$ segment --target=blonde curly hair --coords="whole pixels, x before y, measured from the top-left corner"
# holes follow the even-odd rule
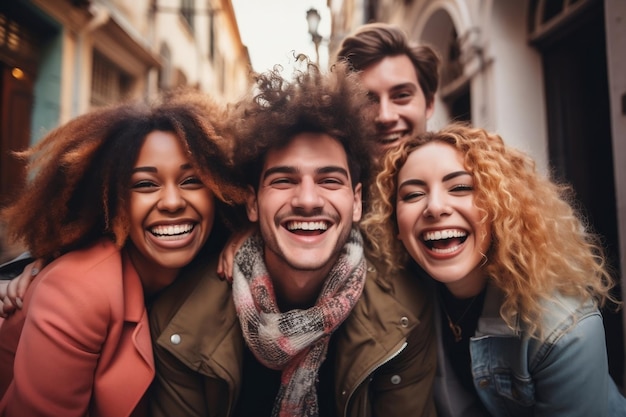
[[[424,144],[435,141],[449,144],[462,153],[465,167],[474,177],[474,203],[482,214],[482,222],[491,223],[492,241],[483,270],[493,284],[504,292],[505,299],[500,311],[502,317],[512,329],[518,319],[531,336],[541,338],[542,301],[553,299],[556,293],[577,297],[584,300],[593,299],[600,308],[608,302],[620,304],[611,294],[614,283],[598,236],[592,233],[585,220],[577,211],[571,187],[554,181],[538,172],[534,162],[529,156],[505,144],[501,137],[484,130],[457,123],[436,132],[421,133],[387,154],[381,162],[381,170],[372,186],[370,208],[361,225],[368,242],[368,255],[374,258],[390,273],[406,267],[409,257],[401,242],[397,239],[398,229],[395,213],[398,173],[411,153]]]

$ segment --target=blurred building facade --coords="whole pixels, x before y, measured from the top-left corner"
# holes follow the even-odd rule
[[[53,128],[92,108],[129,99],[149,99],[161,91],[184,85],[194,86],[218,99],[232,100],[248,89],[250,63],[248,52],[241,40],[231,0],[1,0],[0,5],[0,201],[9,197],[22,172],[22,166],[9,155],[10,151],[22,149],[34,143]]]
[[[623,283],[626,258],[626,1],[620,0],[328,0],[332,18],[332,33],[329,45],[331,57],[343,38],[358,26],[371,20],[399,24],[414,40],[432,45],[442,57],[441,87],[437,95],[435,114],[429,123],[430,130],[441,127],[450,120],[464,120],[497,132],[511,145],[529,152],[536,160],[540,169],[572,184],[583,209],[596,231],[603,235],[612,263]],[[616,313],[604,312],[611,373],[620,384],[624,386],[624,312]],[[620,291],[625,300],[626,285],[622,284]]]

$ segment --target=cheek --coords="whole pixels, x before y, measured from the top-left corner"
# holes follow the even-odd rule
[[[129,198],[128,210],[127,212],[129,217],[130,225],[131,229],[137,228],[141,228],[144,220],[149,210],[151,203],[147,201],[146,195],[140,194],[132,194]]]
[[[196,203],[195,203],[198,208],[198,210],[202,215],[210,220],[214,217],[215,209],[215,200],[213,194],[208,191],[202,194],[198,195],[196,199]]]
[[[398,208],[396,212],[397,216],[397,226],[399,231],[398,238],[403,241],[405,241],[407,237],[411,235],[411,231],[416,220],[414,215],[412,211],[406,207],[401,207],[403,208]]]

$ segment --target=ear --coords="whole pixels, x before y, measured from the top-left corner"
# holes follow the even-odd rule
[[[427,105],[426,112],[426,120],[429,120],[434,113],[435,105],[435,99],[433,96],[433,99],[429,105]]]
[[[248,219],[252,222],[258,222],[258,211],[257,196],[255,191],[252,186],[248,186],[246,196],[246,208]]]
[[[353,223],[359,222],[362,216],[362,185],[363,184],[359,183],[355,186],[354,190],[353,213]]]

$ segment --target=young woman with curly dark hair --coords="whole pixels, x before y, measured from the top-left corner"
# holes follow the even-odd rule
[[[8,236],[23,243],[33,255],[47,263],[28,289],[21,309],[5,320],[0,329],[0,390],[4,395],[0,404],[0,415],[82,416],[91,415],[116,417],[146,415],[146,395],[155,373],[147,313],[154,297],[175,281],[183,269],[199,257],[203,258],[220,249],[225,236],[223,215],[228,204],[243,202],[241,191],[233,182],[226,151],[229,141],[221,136],[222,110],[198,94],[187,92],[173,95],[154,105],[124,104],[93,111],[77,118],[51,132],[38,144],[20,155],[29,162],[26,183],[12,204],[2,210]]]

